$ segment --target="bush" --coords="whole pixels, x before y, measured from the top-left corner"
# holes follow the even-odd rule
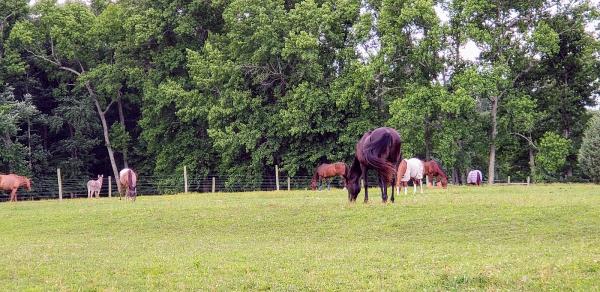
[[[562,169],[566,162],[566,158],[569,153],[571,141],[553,132],[546,132],[539,143],[538,152],[535,159],[538,167],[538,173],[536,173],[537,179],[542,180],[551,180],[557,176],[558,172]]]
[[[595,183],[600,183],[600,155],[598,155],[598,151],[600,148],[600,115],[596,114],[591,120],[589,125],[584,134],[581,147],[579,151],[578,159],[580,166],[584,173],[590,177]]]

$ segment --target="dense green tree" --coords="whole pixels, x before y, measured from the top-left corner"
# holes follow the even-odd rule
[[[600,149],[600,115],[596,114],[591,120],[589,125],[585,132],[580,150],[578,156],[578,161],[585,174],[592,179],[593,182],[600,183],[600,157],[598,154],[598,149]]]
[[[546,176],[552,177],[558,174],[562,167],[565,165],[567,156],[570,150],[571,145],[571,141],[553,132],[546,132],[539,142],[539,151],[536,157],[536,161],[539,166],[539,171],[535,173],[542,178]]]

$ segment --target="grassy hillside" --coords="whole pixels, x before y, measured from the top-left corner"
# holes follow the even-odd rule
[[[174,289],[245,290],[271,289],[280,290],[419,289],[576,289],[581,290],[600,289],[600,187],[589,185],[549,185],[526,187],[456,187],[446,191],[429,191],[425,194],[404,196],[395,204],[381,205],[378,189],[371,191],[371,204],[347,204],[344,191],[318,192],[303,191],[220,194],[197,194],[139,198],[134,204],[114,199],[0,203],[0,290],[170,290]]]

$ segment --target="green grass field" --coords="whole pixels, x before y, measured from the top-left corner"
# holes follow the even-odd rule
[[[371,204],[348,204],[345,191],[317,192],[306,191],[204,194],[140,197],[134,204],[112,199],[0,203],[0,290],[307,290],[539,290],[543,289],[600,290],[600,187],[589,185],[549,185],[544,186],[453,187],[447,191],[429,190],[423,195],[402,196],[395,204],[382,205],[379,190],[371,190]]]

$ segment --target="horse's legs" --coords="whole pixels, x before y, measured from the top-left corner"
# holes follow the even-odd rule
[[[15,187],[11,192],[10,197],[10,201],[13,202],[17,202],[17,193],[16,195],[17,190]]]
[[[387,184],[384,177],[379,177],[379,184],[382,194],[382,202],[385,203],[386,203],[388,198],[387,197]]]
[[[394,196],[394,192],[396,177],[396,176],[395,174],[392,180],[391,189],[391,197],[390,199],[393,204],[395,200]]]
[[[417,180],[419,181],[420,189],[420,193],[423,194],[423,188],[422,179]]]
[[[329,192],[330,189],[331,179],[326,179],[327,185],[327,189]]]
[[[365,191],[365,195],[364,202],[367,203],[368,201],[368,182],[367,167],[363,167],[361,166],[362,171],[363,175],[363,180]],[[355,201],[358,195],[358,194],[354,197]]]

